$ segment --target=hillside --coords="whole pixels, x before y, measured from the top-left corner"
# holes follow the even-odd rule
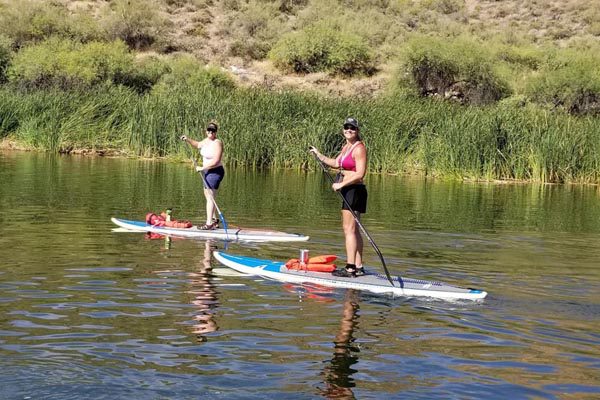
[[[26,4],[47,3],[46,7],[67,9],[69,14],[91,16],[98,25],[96,29],[104,35],[109,29],[120,29],[121,34],[130,34],[133,39],[130,44],[141,56],[149,54],[163,55],[189,53],[205,63],[218,66],[228,71],[243,85],[257,85],[271,88],[292,87],[300,89],[313,89],[332,95],[356,94],[371,95],[384,89],[395,69],[399,45],[416,33],[445,37],[467,35],[481,40],[505,43],[516,46],[523,45],[564,47],[575,46],[579,43],[598,43],[600,39],[600,8],[595,0],[507,0],[501,1],[449,0],[337,0],[278,0],[274,1],[244,0],[87,0],[81,1],[55,0],[49,3],[38,0],[0,0],[1,9],[22,17],[33,8]],[[367,41],[374,55],[375,73],[368,76],[360,75],[351,77],[322,72],[297,74],[275,68],[267,56],[268,52],[283,35],[321,21],[349,30]],[[121,19],[117,24],[114,19],[120,15]]]

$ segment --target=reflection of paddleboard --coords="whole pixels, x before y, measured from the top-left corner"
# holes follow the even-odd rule
[[[229,268],[212,268],[211,271],[212,274],[219,277],[224,276],[232,276],[236,277],[245,276],[246,274],[241,273],[235,270],[233,270]]]
[[[310,237],[302,235],[269,230],[252,229],[235,227],[229,226],[227,230],[223,229],[205,230],[201,230],[196,226],[189,228],[176,228],[161,226],[155,226],[142,221],[134,221],[115,218],[111,218],[111,221],[120,227],[130,231],[145,232],[149,232],[172,236],[196,238],[213,238],[225,240],[256,241],[278,241],[285,242],[306,241]]]
[[[461,299],[476,300],[485,298],[487,293],[481,290],[460,288],[439,282],[393,276],[394,287],[392,286],[385,275],[369,273],[358,277],[336,277],[329,273],[295,270],[288,270],[285,266],[285,262],[265,260],[242,256],[236,256],[216,251],[213,254],[216,260],[229,267],[243,273],[261,276],[284,282],[304,283],[308,282],[326,286],[363,290],[377,293],[411,297],[421,296],[444,299]]]

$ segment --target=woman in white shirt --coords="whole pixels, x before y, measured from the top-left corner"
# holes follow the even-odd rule
[[[197,167],[198,172],[203,173],[205,178],[204,193],[206,200],[206,223],[198,229],[209,230],[217,228],[219,221],[216,215],[216,208],[212,199],[216,198],[217,191],[224,176],[225,172],[222,164],[223,146],[222,141],[216,137],[218,128],[217,124],[213,123],[209,123],[206,129],[206,137],[199,142],[184,135],[180,139],[194,147],[198,148],[202,157],[202,167]]]

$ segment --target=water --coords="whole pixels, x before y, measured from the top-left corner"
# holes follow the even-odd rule
[[[0,378],[0,399],[50,399],[285,398],[600,398],[600,216],[599,191],[597,187],[452,183],[385,176],[369,176],[369,211],[363,220],[393,273],[484,289],[490,293],[483,303],[394,298],[353,291],[284,284],[236,274],[210,259],[213,248],[240,254],[279,259],[297,257],[299,248],[309,248],[312,255],[327,253],[343,254],[338,198],[329,190],[321,174],[290,171],[257,172],[229,169],[218,202],[230,225],[265,227],[311,235],[311,242],[299,244],[274,243],[252,244],[186,240],[146,239],[144,234],[112,233],[111,216],[140,219],[148,212],[173,207],[174,217],[202,222],[203,203],[199,178],[187,165],[124,159],[86,158],[0,152]],[[365,256],[369,268],[381,270],[378,256],[369,247]]]

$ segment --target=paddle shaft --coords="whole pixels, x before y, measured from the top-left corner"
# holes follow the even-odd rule
[[[378,255],[380,259],[384,269],[384,271],[388,280],[392,286],[395,286],[386,265],[385,261],[381,252],[370,235],[366,229],[360,221],[357,215],[339,189],[335,192],[337,192],[342,199],[345,205],[351,213],[355,221],[365,235],[372,246]],[[323,172],[327,177],[331,184],[333,185],[335,182],[333,178],[327,171],[327,167],[318,157],[314,152],[313,155],[322,168]]]

